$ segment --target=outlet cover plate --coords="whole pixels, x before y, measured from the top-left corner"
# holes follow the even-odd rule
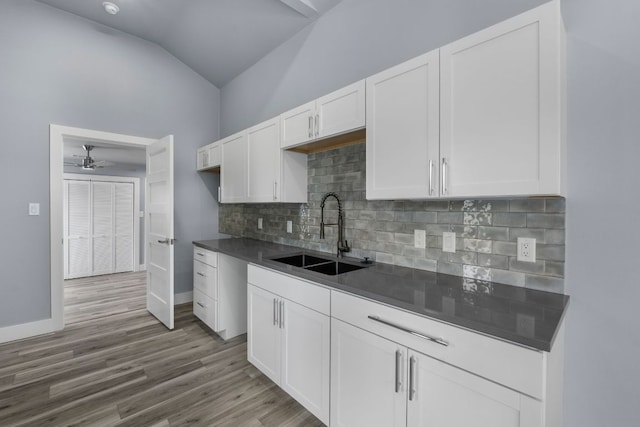
[[[288,220],[286,224],[287,232],[288,233],[292,233],[292,221]]]
[[[519,237],[517,240],[517,261],[523,262],[527,262],[536,263],[536,238],[527,238]]]
[[[415,231],[414,229],[414,244],[415,248],[426,248],[426,231],[424,230],[420,230],[416,229]]]
[[[443,232],[443,245],[442,243],[443,249],[442,247],[443,252],[447,252],[454,253],[456,252],[456,233],[454,232]]]
[[[257,226],[259,230],[262,230],[263,228],[263,218],[258,218],[258,224]]]

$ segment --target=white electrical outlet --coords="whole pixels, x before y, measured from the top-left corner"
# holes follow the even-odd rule
[[[40,204],[38,203],[29,203],[29,215],[32,216],[36,216],[40,215]]]
[[[263,218],[258,218],[258,224],[257,226],[259,230],[262,230],[263,228]]]
[[[517,240],[517,260],[523,262],[536,262],[536,238],[525,238],[519,237]]]
[[[418,229],[414,230],[414,244],[415,248],[426,248],[426,231],[424,230],[416,230]]]
[[[286,225],[287,229],[287,233],[292,233],[292,221],[288,220],[290,221],[287,221]]]
[[[443,232],[443,243],[442,248],[443,252],[448,252],[455,253],[456,251],[456,233],[454,232]]]

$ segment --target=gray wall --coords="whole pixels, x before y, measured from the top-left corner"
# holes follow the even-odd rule
[[[563,0],[564,16],[568,34],[568,138],[569,180],[567,206],[566,290],[571,296],[567,327],[565,373],[565,427],[640,426],[640,412],[636,409],[640,392],[640,323],[637,316],[640,287],[636,269],[640,228],[633,224],[640,212],[638,165],[640,157],[640,27],[637,23],[640,7],[638,0]],[[222,89],[222,133],[227,135],[394,64],[536,5],[544,1],[474,0],[437,1],[344,0],[339,5]]]
[[[175,134],[175,224],[176,236],[175,277],[176,293],[192,290],[192,256],[191,241],[213,236],[217,231],[217,204],[209,192],[218,177],[212,176],[201,177],[195,170],[196,148],[218,138],[219,90],[158,46],[106,28],[30,0],[3,0],[0,19],[0,127],[2,134],[0,161],[0,193],[2,197],[0,219],[3,229],[0,245],[0,327],[50,318],[49,187],[49,123],[155,138]],[[28,202],[41,202],[41,216],[27,216]]]

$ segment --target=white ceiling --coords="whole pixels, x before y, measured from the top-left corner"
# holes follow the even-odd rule
[[[109,0],[121,8],[117,15],[107,15],[102,6],[103,0],[37,0],[43,3],[158,44],[216,86],[220,88],[248,68],[341,0]]]

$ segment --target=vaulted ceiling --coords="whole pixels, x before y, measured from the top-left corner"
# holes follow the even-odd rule
[[[51,6],[158,44],[213,84],[220,88],[332,7],[342,0],[109,0],[121,9],[116,15],[107,14],[102,6],[103,0],[37,0]]]

